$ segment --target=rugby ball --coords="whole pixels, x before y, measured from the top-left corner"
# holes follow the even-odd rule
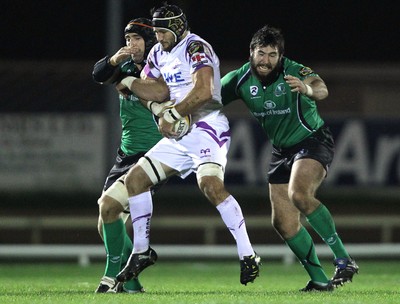
[[[191,125],[191,116],[189,115],[184,117],[183,117],[175,122],[173,126],[173,131],[178,134],[177,135],[174,139],[179,139],[181,138],[188,133],[189,130]]]

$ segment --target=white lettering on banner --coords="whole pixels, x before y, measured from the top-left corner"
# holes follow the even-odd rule
[[[335,138],[336,147],[334,160],[329,172],[326,184],[332,186],[340,184],[342,176],[350,176],[353,181],[349,183],[354,186],[364,186],[368,185],[385,186],[392,182],[395,177],[395,183],[399,184],[400,178],[400,136],[389,136],[383,133],[376,133],[375,137],[368,136],[367,122],[355,119],[347,121],[340,126],[340,131]],[[271,156],[271,145],[265,137],[259,137],[263,132],[255,132],[254,126],[259,127],[255,122],[247,119],[238,119],[231,123],[232,140],[228,157],[226,172],[226,183],[239,183],[232,176],[238,176],[246,184],[261,184],[265,183],[268,168]],[[395,169],[395,176],[389,176]]]
[[[379,139],[377,146],[376,156],[374,169],[374,173],[375,178],[374,183],[381,185],[386,184],[388,177],[387,171],[388,172],[392,166],[393,161],[398,160],[397,169],[397,180],[400,181],[400,162],[399,158],[400,152],[400,137],[393,138],[384,136]]]
[[[345,125],[341,133],[336,140],[335,154],[334,159],[329,172],[327,181],[330,182],[337,180],[340,174],[347,173],[354,175],[357,184],[363,184],[367,183],[370,176],[369,156],[369,152],[365,127],[360,121],[351,121]]]
[[[105,163],[105,133],[106,121],[103,114],[56,114],[0,114],[0,190],[50,190],[59,191],[80,190],[99,191],[104,181]],[[399,185],[400,177],[400,136],[393,132],[388,134],[375,128],[373,134],[369,134],[368,129],[377,125],[361,120],[351,119],[339,124],[332,124],[339,131],[335,137],[336,147],[334,160],[325,183],[329,186],[348,184],[352,186],[378,186]],[[249,185],[265,185],[272,147],[257,122],[251,119],[238,119],[231,122],[232,141],[230,147],[225,179],[227,183]],[[395,130],[400,124],[389,121],[383,130]]]
[[[253,139],[255,135],[251,125],[248,120],[238,120],[231,129],[231,135],[232,139],[228,156],[228,161],[226,170],[227,174],[238,174],[243,176],[245,184],[266,183],[266,175],[271,156],[272,145],[266,140],[266,137]],[[255,140],[261,140],[266,143],[260,146],[262,147],[258,152],[255,144]]]
[[[371,149],[368,140],[366,126],[362,121],[356,120],[352,120],[345,124],[336,140],[335,157],[330,170],[327,180],[327,184],[335,184],[339,182],[341,175],[346,174],[354,177],[356,185],[375,185],[383,186],[389,182],[389,177],[390,171],[397,160],[398,164],[396,168],[397,172],[396,177],[400,181],[400,136],[389,137],[385,135],[378,136],[374,141],[375,145],[375,149]],[[371,158],[370,151],[374,151]]]
[[[230,147],[228,156],[229,160],[227,166],[227,173],[239,173],[243,175],[246,183],[256,183],[258,178],[257,175],[259,170],[256,163],[256,152],[254,142],[253,133],[250,125],[246,121],[240,120],[235,125],[235,127],[231,129],[231,137],[232,139]]]
[[[0,114],[0,189],[40,191],[47,190],[53,191],[66,190],[101,190],[104,178],[105,154],[105,120],[103,115],[74,113],[70,114],[63,114],[48,113],[44,114]]]

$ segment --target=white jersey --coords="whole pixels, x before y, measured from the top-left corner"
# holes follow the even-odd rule
[[[157,43],[151,50],[149,54],[147,63],[143,71],[147,77],[154,78],[158,78],[162,76],[169,88],[170,94],[170,100],[175,100],[176,104],[180,103],[185,97],[194,87],[192,75],[194,73],[204,66],[209,66],[213,68],[214,76],[214,84],[213,88],[212,99],[191,115],[194,122],[198,121],[211,113],[217,115],[222,106],[220,93],[221,87],[219,63],[219,59],[210,44],[196,34],[188,33],[188,35],[182,40],[169,52],[163,51],[160,43]]]
[[[184,178],[192,172],[196,172],[199,165],[206,163],[217,163],[224,169],[227,162],[227,155],[231,141],[229,123],[225,115],[219,111],[222,107],[220,91],[221,87],[219,65],[219,60],[211,45],[197,35],[190,33],[169,52],[162,51],[162,47],[158,42],[149,53],[147,64],[143,70],[147,77],[154,78],[163,77],[170,90],[170,99],[180,103],[193,88],[192,74],[205,66],[212,66],[214,74],[213,98],[195,112],[191,113],[193,124],[188,134],[177,140],[173,139],[163,138],[151,149],[145,155],[155,159],[179,172],[179,176]]]

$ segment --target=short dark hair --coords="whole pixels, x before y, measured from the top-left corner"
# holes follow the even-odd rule
[[[284,44],[285,44],[283,35],[281,30],[277,28],[271,27],[267,25],[265,25],[254,34],[250,43],[250,48],[252,51],[257,47],[265,47],[269,45],[272,46],[277,47],[280,54],[284,54]]]

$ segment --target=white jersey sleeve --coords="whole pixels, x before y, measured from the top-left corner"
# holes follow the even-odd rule
[[[159,67],[154,63],[157,63],[157,54],[162,51],[161,50],[161,46],[160,44],[156,44],[150,51],[148,55],[147,62],[145,66],[142,71],[147,77],[152,78],[160,78],[161,74]]]

